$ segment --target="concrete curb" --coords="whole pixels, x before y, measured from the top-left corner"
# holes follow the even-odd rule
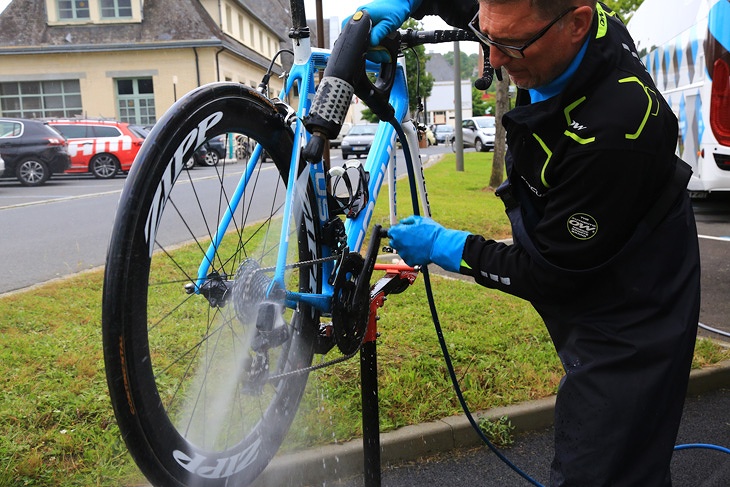
[[[342,444],[330,445],[276,457],[252,486],[257,487],[302,487],[314,485],[323,485],[329,480],[362,474],[363,468],[362,439],[357,439]],[[425,456],[480,445],[481,441],[464,414],[422,424],[404,427],[381,435],[381,465],[386,466],[412,461]],[[477,422],[482,418],[496,419],[507,415],[515,428],[516,433],[546,428],[552,425],[555,400],[553,396],[544,399],[472,413]],[[692,371],[689,383],[688,396],[695,396],[730,385],[730,360],[711,367]]]

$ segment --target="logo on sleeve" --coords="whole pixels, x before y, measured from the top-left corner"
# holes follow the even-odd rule
[[[586,240],[590,239],[596,235],[598,228],[597,221],[590,215],[583,213],[576,213],[569,217],[567,223],[568,230],[571,235],[577,239],[582,240]]]

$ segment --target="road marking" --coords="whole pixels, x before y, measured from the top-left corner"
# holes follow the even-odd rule
[[[0,206],[0,210],[20,208],[25,207],[60,202],[104,196],[108,195],[119,194],[122,192],[123,188],[109,191],[62,197],[51,198],[23,203],[19,203],[5,206]],[[219,178],[219,173],[207,176],[193,177],[192,182]],[[226,173],[225,177],[233,176],[243,174],[245,169]],[[263,167],[260,171],[265,171],[275,169],[275,164],[267,167]],[[181,179],[177,182],[184,183],[190,183],[191,179]]]
[[[710,239],[708,240],[725,241],[729,241],[730,243],[730,236],[724,236],[718,237],[714,236],[702,235],[698,235],[699,238]]]

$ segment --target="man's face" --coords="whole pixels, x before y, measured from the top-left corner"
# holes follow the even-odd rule
[[[566,13],[541,36],[529,45],[523,52],[524,58],[519,59],[508,56],[496,46],[490,46],[490,61],[495,68],[504,67],[513,83],[520,88],[527,89],[536,88],[545,85],[560,75],[568,66],[580,47],[576,42],[573,20],[576,11],[572,10]],[[522,1],[517,3],[507,4],[480,3],[479,18],[480,31],[491,40],[504,45],[520,47],[530,41],[554,20],[539,17],[537,11],[529,6],[529,1]]]

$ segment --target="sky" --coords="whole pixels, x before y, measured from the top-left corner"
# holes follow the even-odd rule
[[[322,0],[322,8],[324,17],[338,17],[340,22],[350,15],[360,6],[368,3],[368,0]],[[428,16],[423,19],[424,29],[427,30],[446,29],[450,27],[439,18],[434,16]],[[426,46],[427,52],[433,51],[444,53],[453,50],[453,42],[440,45]],[[316,4],[315,0],[305,0],[305,7],[308,18],[314,18],[316,14]],[[468,42],[462,42],[459,47],[463,52],[470,53],[476,53],[478,49],[476,43]],[[0,11],[1,13],[11,0],[0,0]]]

